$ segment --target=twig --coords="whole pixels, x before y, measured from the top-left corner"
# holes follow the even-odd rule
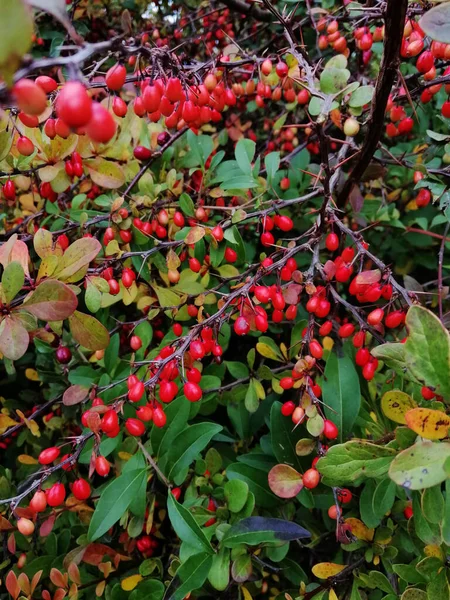
[[[172,487],[170,482],[165,476],[159,468],[154,460],[140,440],[137,440],[137,444],[147,461],[150,465],[155,471],[159,477],[163,482],[169,489]]]

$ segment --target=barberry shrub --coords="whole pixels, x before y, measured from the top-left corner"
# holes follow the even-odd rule
[[[449,245],[450,3],[351,2],[347,0],[182,2],[2,0],[0,21],[0,346],[1,360],[0,464],[1,598],[172,600],[195,598],[309,600],[449,600],[448,557],[450,545],[450,428]]]

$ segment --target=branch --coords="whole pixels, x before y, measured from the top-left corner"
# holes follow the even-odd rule
[[[240,13],[249,16],[254,16],[258,20],[264,22],[272,22],[273,18],[270,12],[260,9],[255,2],[249,4],[242,0],[222,0],[222,3],[226,5],[227,7]]]
[[[353,186],[358,184],[369,164],[375,152],[383,130],[383,125],[388,98],[397,75],[400,58],[400,51],[403,35],[407,4],[408,0],[387,0],[387,4],[385,16],[385,27],[384,50],[372,104],[372,108],[365,139],[358,161],[349,176],[342,190],[337,199],[337,207],[344,207]]]

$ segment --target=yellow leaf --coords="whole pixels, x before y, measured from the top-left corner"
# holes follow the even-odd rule
[[[408,411],[405,416],[406,422],[409,428],[422,437],[432,440],[442,439],[447,436],[450,425],[450,417],[441,411],[425,408],[415,408]]]
[[[33,381],[40,381],[39,376],[36,370],[31,368],[27,368],[25,371],[25,375],[28,380]]]
[[[326,350],[331,351],[334,345],[334,341],[331,337],[327,336],[325,336],[322,340],[322,345],[325,351]]]
[[[37,459],[31,456],[23,454],[22,454],[18,456],[18,462],[25,465],[33,465],[38,464],[38,463]]]
[[[253,600],[251,595],[247,588],[243,587],[241,588],[242,594],[242,596],[243,600]]]
[[[370,529],[363,524],[359,519],[353,518],[347,518],[345,521],[346,524],[350,525],[351,529],[351,533],[358,539],[366,541],[372,541],[374,536],[374,529]]]
[[[335,563],[327,562],[323,562],[313,566],[312,568],[312,572],[317,578],[322,579],[326,579],[334,576],[341,572],[345,567],[345,565],[340,565]]]
[[[118,454],[118,457],[122,460],[128,461],[133,455],[129,453],[122,451],[121,450]]]
[[[106,580],[103,580],[97,584],[95,591],[95,593],[97,597],[101,597],[103,594],[106,584]]]
[[[185,237],[184,242],[189,245],[195,244],[197,242],[204,237],[206,232],[204,228],[199,226],[196,226],[191,228]]]
[[[3,414],[0,414],[0,433],[2,433],[8,429],[8,428],[16,425],[19,424],[8,416]]]
[[[431,545],[426,545],[424,548],[424,552],[427,557],[435,557],[441,560],[445,559],[444,558],[441,548],[439,546],[430,544]]]
[[[331,588],[329,592],[329,600],[338,600],[338,595],[337,597],[335,590]]]
[[[20,410],[16,410],[17,414],[23,422],[25,425],[31,432],[33,436],[40,437],[40,433],[38,424],[33,420],[28,420],[25,416]]]
[[[131,591],[141,582],[143,578],[140,574],[136,574],[126,578],[121,581],[121,586],[124,591]]]
[[[264,357],[273,360],[280,361],[280,356],[272,347],[267,344],[262,342],[258,342],[256,345],[256,349],[258,353],[262,355]]]
[[[405,414],[411,409],[417,406],[416,402],[407,394],[399,390],[391,390],[384,394],[381,401],[381,408],[384,415],[394,422],[401,424],[406,424]]]

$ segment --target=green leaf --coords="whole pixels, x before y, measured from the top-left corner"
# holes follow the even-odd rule
[[[380,481],[376,487],[372,499],[372,508],[375,515],[380,518],[390,511],[394,503],[396,494],[396,484],[388,479],[386,478]]]
[[[246,464],[240,463],[233,463],[227,467],[226,473],[229,480],[238,479],[247,483],[250,491],[254,494],[256,503],[259,506],[263,508],[273,508],[279,505],[279,499],[271,492],[267,482],[267,472],[258,470]]]
[[[206,580],[212,564],[213,557],[206,553],[201,553],[189,557],[178,569],[174,578],[168,588],[163,600],[182,600],[191,592],[200,588]]]
[[[285,541],[290,541],[310,537],[310,533],[307,530],[293,522],[280,519],[260,517],[256,516],[243,519],[229,528],[221,541],[221,546],[232,548],[241,544],[254,545],[258,545],[262,543]]]
[[[208,579],[211,585],[218,591],[224,591],[227,587],[229,583],[230,573],[230,550],[226,548],[221,548],[214,556],[210,570],[208,575]]]
[[[237,143],[235,149],[235,157],[238,165],[242,172],[247,175],[251,175],[252,171],[251,163],[254,158],[256,145],[255,142],[247,138],[241,138]]]
[[[104,360],[106,372],[111,375],[114,374],[115,369],[118,364],[118,359],[120,344],[120,333],[116,333],[110,338],[110,342],[108,346],[105,351]]]
[[[450,43],[450,31],[448,25],[450,21],[450,4],[446,2],[442,2],[429,10],[427,10],[419,20],[419,24],[427,36],[428,36],[433,40],[446,43]]]
[[[441,569],[440,572],[436,573],[431,579],[427,586],[427,594],[428,600],[450,600],[450,589],[447,575],[448,569]]]
[[[450,479],[445,480],[445,499],[444,516],[441,529],[442,533],[442,537],[444,542],[447,546],[450,545]]]
[[[361,395],[360,391],[359,378],[352,360],[346,356],[338,358],[336,354],[331,352],[326,364],[322,387],[325,410],[327,418],[335,423],[339,431],[339,440],[341,441],[349,438],[352,432],[352,428],[359,413],[361,402]]]
[[[162,308],[167,307],[178,306],[180,299],[179,295],[169,289],[153,285],[153,288],[158,298],[159,303]]]
[[[320,88],[323,93],[328,94],[336,94],[345,88],[351,72],[346,69],[337,68],[332,66],[327,66],[322,73],[320,77]]]
[[[5,304],[9,304],[13,300],[24,284],[25,278],[25,274],[23,269],[19,262],[14,261],[7,265],[4,270],[1,281],[1,289]]]
[[[187,135],[187,139],[193,156],[197,163],[204,167],[207,160],[213,150],[214,144],[211,136],[203,135],[196,135],[192,130],[188,130]]]
[[[210,543],[190,512],[186,508],[176,501],[172,493],[169,490],[167,505],[169,518],[173,528],[180,539],[198,552],[206,552],[213,555],[213,550]]]
[[[258,410],[259,406],[259,400],[254,382],[252,379],[247,387],[247,390],[244,401],[245,407],[250,413],[254,413]]]
[[[441,489],[441,485],[438,485],[425,489],[422,495],[422,510],[425,517],[428,521],[435,524],[439,524],[442,520],[444,516],[445,505],[443,495]]]
[[[436,316],[430,310],[418,305],[413,305],[408,310],[405,323],[409,333],[405,343],[383,344],[373,349],[372,354],[377,358],[382,360],[403,377],[419,383],[436,389],[436,393],[445,397],[450,397],[450,379],[448,375],[450,368],[450,335]]]
[[[15,70],[19,67],[21,58],[30,48],[33,31],[33,21],[32,12],[23,0],[2,0],[1,8],[0,31],[0,72],[2,72],[2,76],[8,84],[12,83],[12,76]]]
[[[129,600],[162,600],[164,593],[165,589],[164,585],[161,580],[153,579],[149,579],[139,583],[136,589],[133,590],[129,596]]]
[[[77,311],[75,311],[69,318],[70,331],[77,342],[82,346],[92,351],[101,350],[107,348],[110,339],[108,330],[93,316]]]
[[[146,480],[147,476],[147,469],[137,469],[123,473],[109,484],[103,491],[97,504],[89,525],[88,536],[89,540],[93,541],[99,538],[107,532],[123,515],[142,486],[142,481]]]
[[[13,360],[17,360],[23,356],[27,350],[29,343],[29,334],[19,319],[13,315],[8,315],[0,322],[0,352],[7,358]]]
[[[224,494],[228,509],[233,513],[238,513],[245,506],[248,496],[249,492],[249,488],[247,483],[240,480],[237,479],[226,482],[224,488]]]
[[[276,361],[283,362],[283,357],[279,348],[273,339],[269,337],[265,336],[260,336],[256,345],[256,349],[259,354],[264,357]]]
[[[24,309],[43,321],[57,321],[65,319],[72,315],[76,308],[78,303],[77,297],[69,287],[60,281],[49,279],[41,283],[23,305]]]
[[[371,102],[374,92],[374,86],[368,85],[366,86],[362,86],[352,93],[348,105],[351,107],[361,107]]]
[[[373,498],[376,486],[376,482],[372,479],[368,479],[360,495],[360,511],[361,519],[365,525],[369,528],[374,528],[378,526],[381,522],[381,518],[376,515],[373,510]]]
[[[426,592],[418,588],[409,588],[401,595],[401,600],[430,600]]]
[[[448,477],[444,467],[445,462],[450,455],[450,442],[433,442],[426,440],[422,440],[399,453],[392,462],[389,469],[389,477],[398,484],[409,489],[416,490],[428,488],[437,485],[442,482]]]
[[[279,169],[280,163],[280,152],[271,152],[265,156],[264,162],[267,174],[268,183],[272,182]]]
[[[178,203],[181,211],[188,216],[194,217],[195,213],[195,206],[191,198],[187,193],[183,192],[180,196]]]
[[[190,403],[186,402],[185,396],[180,396],[168,405],[165,409],[167,420],[166,426],[162,428],[153,427],[151,434],[151,443],[153,450],[157,456],[164,456],[170,449],[174,440],[180,433],[186,429],[190,413]]]
[[[238,583],[242,583],[248,580],[252,573],[252,564],[251,557],[247,554],[243,554],[234,560],[231,572],[233,580]]]
[[[394,449],[387,447],[374,444],[370,442],[356,440],[333,446],[328,450],[327,454],[318,461],[317,468],[324,478],[324,484],[332,486],[340,486],[352,483],[356,481],[360,478],[375,478],[383,476],[388,470],[390,464],[394,458],[396,453]]]
[[[270,417],[270,430],[272,450],[278,462],[287,464],[297,469],[302,470],[302,466],[299,458],[296,452],[296,446],[302,435],[300,428],[293,429],[292,421],[283,416],[281,412],[282,403],[278,402],[274,402],[271,408]]]
[[[203,450],[214,436],[222,430],[222,426],[214,423],[198,423],[183,430],[174,440],[168,452],[166,471],[170,480],[179,485],[185,480],[189,467],[196,458],[199,453]]]
[[[244,363],[236,361],[225,361],[225,365],[232,376],[236,379],[241,379],[249,377],[249,371],[247,367]]]

